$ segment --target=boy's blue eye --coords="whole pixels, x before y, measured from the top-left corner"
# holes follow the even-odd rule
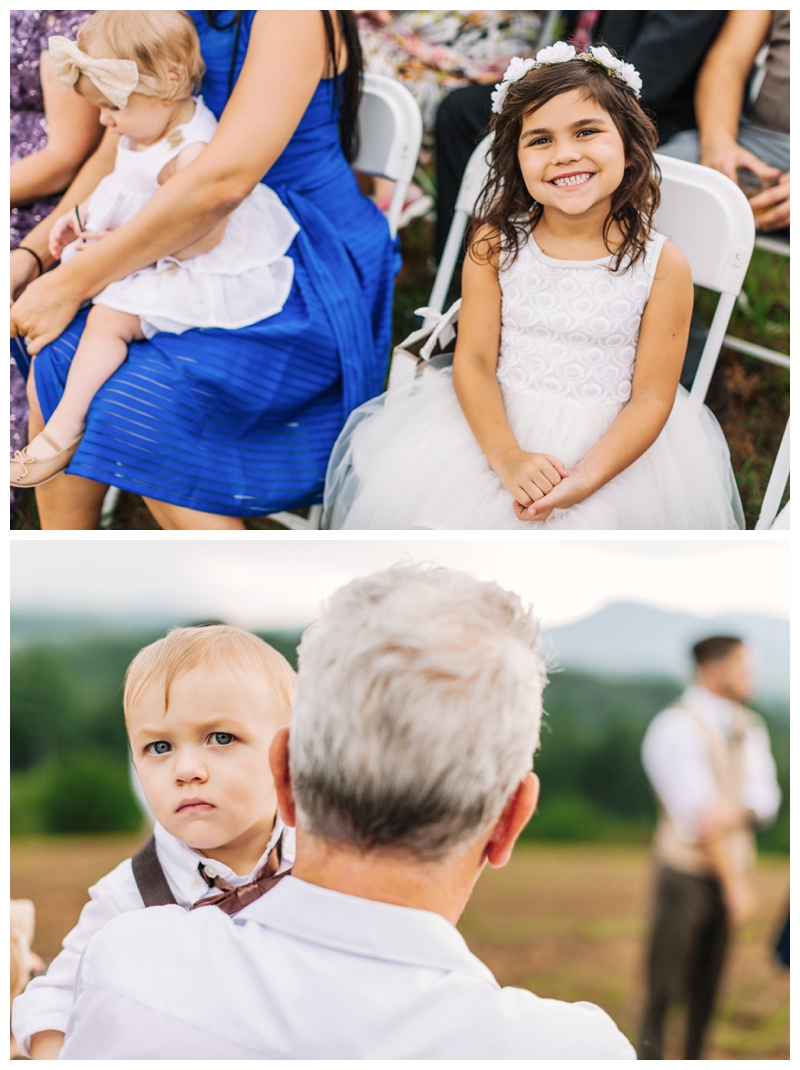
[[[219,745],[227,745],[231,743],[234,738],[232,734],[223,732],[217,732],[212,735],[212,739]]]
[[[149,745],[149,746],[154,754],[161,755],[168,753],[171,749],[171,745],[165,741],[158,741]]]

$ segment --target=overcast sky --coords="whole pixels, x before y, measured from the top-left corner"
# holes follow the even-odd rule
[[[532,602],[546,626],[571,623],[616,600],[635,601],[709,617],[726,612],[751,612],[789,619],[789,544],[784,540],[655,541],[534,539],[529,540],[425,538],[398,540],[282,537],[246,540],[173,539],[159,533],[158,539],[29,540],[12,542],[11,609],[101,613],[165,612],[184,619],[219,619],[248,628],[294,627],[306,624],[318,614],[321,601],[343,582],[401,560],[432,561],[496,581]]]

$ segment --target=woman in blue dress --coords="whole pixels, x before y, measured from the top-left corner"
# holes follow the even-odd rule
[[[348,161],[353,145],[362,59],[351,14],[291,11],[192,12],[207,69],[201,95],[221,122],[204,153],[162,188],[130,223],[31,284],[12,308],[12,327],[35,357],[31,433],[36,433],[58,403],[86,315],[79,306],[108,284],[186,245],[231,211],[262,180],[277,192],[301,228],[287,254],[294,260],[294,286],[280,314],[240,330],[194,329],[179,335],[164,333],[130,346],[128,360],[97,394],[89,411],[84,438],[66,473],[36,489],[41,525],[51,529],[95,529],[107,484],[141,494],[160,526],[167,529],[242,529],[243,518],[306,506],[320,500],[328,456],[349,411],[381,391],[389,347],[392,285],[400,261],[383,215],[359,191]],[[95,184],[113,165],[113,146],[103,145],[83,178]]]

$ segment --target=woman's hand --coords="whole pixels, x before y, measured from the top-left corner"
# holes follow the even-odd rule
[[[494,463],[493,467],[504,487],[521,507],[526,508],[548,495],[569,474],[561,461],[549,455],[538,453],[527,453],[517,446],[504,452]]]
[[[28,354],[33,357],[46,345],[58,338],[75,316],[83,300],[83,294],[71,286],[71,277],[65,268],[59,267],[30,282],[11,307],[11,318],[10,331],[11,337],[20,336],[24,338]]]
[[[36,260],[28,251],[15,249],[10,252],[10,299],[12,304],[32,281],[39,276],[39,268]]]

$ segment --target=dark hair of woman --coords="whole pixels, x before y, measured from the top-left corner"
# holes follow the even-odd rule
[[[613,270],[625,270],[643,256],[655,213],[660,201],[659,171],[653,157],[658,138],[655,126],[645,113],[629,88],[597,63],[574,60],[534,69],[509,86],[501,112],[493,115],[490,127],[495,136],[489,152],[490,170],[480,196],[470,233],[470,249],[473,256],[482,261],[501,257],[504,264],[511,263],[541,217],[543,209],[531,196],[524,183],[518,160],[518,147],[524,117],[562,93],[578,90],[602,107],[611,117],[623,141],[626,165],[622,182],[612,195],[611,209],[603,227],[603,239],[610,253],[609,234],[615,223],[623,235],[622,242],[614,252]],[[494,235],[476,242],[474,238],[480,227],[490,227]]]
[[[363,68],[363,59],[356,18],[352,11],[338,11],[340,35],[340,45],[344,44],[348,59],[342,80],[335,79],[339,64],[339,55],[336,45],[336,37],[330,12],[322,11],[328,47],[327,69],[335,80],[335,99],[340,104],[339,135],[344,154],[349,163],[353,161],[358,152],[358,132],[357,119],[360,102]],[[241,24],[242,11],[204,11],[205,19],[212,28],[224,31],[234,27],[234,37],[228,87],[229,96],[233,87]]]

